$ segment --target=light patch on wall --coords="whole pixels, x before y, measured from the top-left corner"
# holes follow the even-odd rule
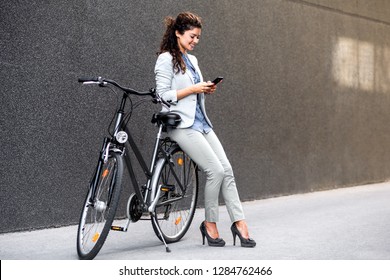
[[[382,46],[377,46],[370,42],[344,37],[339,37],[334,45],[333,54],[333,78],[340,86],[372,92],[376,91],[384,93],[389,92],[390,88],[390,48]]]
[[[374,84],[374,47],[372,43],[366,42],[344,37],[340,37],[334,47],[333,54],[333,74],[334,78],[340,85],[352,88],[359,88],[368,91],[372,91]]]
[[[357,56],[358,63],[357,68],[358,66],[358,74],[359,88],[368,91],[372,91],[374,88],[374,48],[373,44],[366,42],[357,42],[357,48],[358,58]]]
[[[357,77],[358,73],[357,62],[357,52],[356,41],[352,39],[348,38],[339,38],[337,42],[334,47],[333,54],[333,76],[336,81],[341,85],[348,87],[357,87]]]
[[[379,90],[384,93],[390,93],[390,48],[386,48],[378,49],[376,52],[377,59],[378,61],[377,72],[375,75],[375,82],[378,86],[378,90]]]

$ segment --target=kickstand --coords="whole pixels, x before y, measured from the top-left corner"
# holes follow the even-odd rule
[[[154,213],[151,213],[152,217],[152,220],[154,224],[157,229],[162,241],[163,241],[163,242],[165,246],[167,254],[168,253],[172,252],[171,251],[168,246],[164,238],[164,236],[163,236],[159,226],[157,224],[156,219],[154,219]]]

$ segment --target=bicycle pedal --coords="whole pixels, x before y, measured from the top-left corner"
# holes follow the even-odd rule
[[[111,230],[118,231],[123,231],[124,233],[125,229],[124,227],[116,226],[111,226]]]
[[[175,190],[175,186],[173,185],[164,185],[162,186],[161,187],[161,191],[167,192],[169,191],[173,191]]]

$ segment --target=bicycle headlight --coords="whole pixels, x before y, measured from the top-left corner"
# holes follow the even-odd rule
[[[126,142],[128,140],[128,136],[126,132],[124,131],[119,131],[116,136],[116,140],[120,143],[122,144]]]

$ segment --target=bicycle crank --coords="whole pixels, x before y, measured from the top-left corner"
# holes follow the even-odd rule
[[[140,202],[138,198],[135,193],[132,193],[129,198],[127,205],[127,216],[130,221],[135,222],[139,221],[143,214],[142,207]]]

